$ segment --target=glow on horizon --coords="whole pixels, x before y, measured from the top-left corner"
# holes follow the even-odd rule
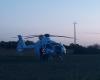
[[[100,0],[82,0],[84,1],[78,0],[0,0],[0,41],[3,40],[5,41],[12,40],[11,36],[15,36],[19,34],[27,35],[32,34],[39,34],[48,33],[60,35],[69,36],[73,36],[73,23],[75,20],[78,24],[76,25],[77,31],[77,33],[78,43],[84,45],[94,44],[96,43],[100,44],[100,35],[89,35],[88,32],[91,33],[99,33],[100,27],[99,20],[100,22],[100,4],[99,6]],[[61,42],[72,43],[73,41],[74,40],[64,39],[60,39]]]

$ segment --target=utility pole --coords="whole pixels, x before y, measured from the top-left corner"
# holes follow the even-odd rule
[[[73,25],[74,23],[74,44],[76,44],[76,24],[78,23],[74,22]]]

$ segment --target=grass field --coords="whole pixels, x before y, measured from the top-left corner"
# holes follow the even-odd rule
[[[24,56],[20,56],[16,55],[16,54],[15,50],[1,50],[0,53],[0,80],[100,80],[100,55],[67,55],[64,57],[64,61],[62,62],[55,62],[57,61],[51,62],[53,61],[49,62],[44,62],[36,61],[34,58],[32,53],[31,53],[27,55],[28,52],[26,52]]]

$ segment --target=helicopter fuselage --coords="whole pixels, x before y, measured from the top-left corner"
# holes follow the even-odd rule
[[[35,43],[31,45],[29,45],[27,46],[22,38],[22,37],[20,34],[18,37],[19,39],[17,47],[17,51],[23,51],[25,49],[29,48],[33,48],[36,56],[39,57],[41,57],[41,55],[56,56],[57,55],[63,56],[62,55],[66,54],[66,50],[64,46],[60,43],[58,43],[54,41],[51,40],[49,36],[50,35],[41,35],[39,36],[39,40]]]

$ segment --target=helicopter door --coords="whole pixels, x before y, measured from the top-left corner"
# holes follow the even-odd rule
[[[55,48],[54,46],[56,54],[61,54],[61,50],[62,51],[60,46],[59,45],[55,45]]]

